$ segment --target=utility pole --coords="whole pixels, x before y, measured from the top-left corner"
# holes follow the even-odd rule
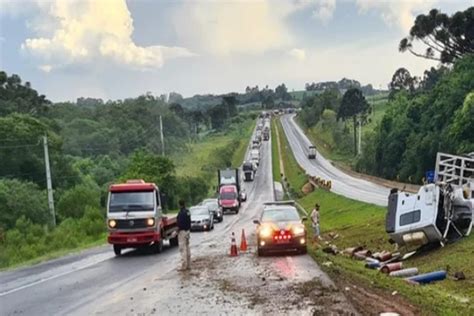
[[[46,173],[47,186],[48,200],[49,209],[51,213],[53,225],[54,228],[56,225],[56,219],[54,205],[53,193],[51,175],[50,167],[49,154],[48,150],[47,135],[43,136],[44,154]]]
[[[162,155],[165,156],[165,152],[164,139],[163,128],[162,117],[160,114],[160,133],[161,139],[162,151]]]
[[[358,122],[359,124],[359,125],[358,146],[358,155],[361,155],[361,121],[362,121],[360,117]]]

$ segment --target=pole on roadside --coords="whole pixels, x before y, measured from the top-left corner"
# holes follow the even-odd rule
[[[160,114],[160,133],[161,141],[162,151],[162,155],[165,156],[165,152],[164,139],[163,128],[162,117]]]
[[[47,188],[48,198],[48,204],[49,208],[52,218],[53,227],[57,226],[56,225],[56,218],[54,204],[53,194],[52,183],[50,166],[49,155],[47,138],[46,134],[44,137],[43,135],[44,154],[46,173]]]
[[[358,146],[358,155],[361,155],[361,121],[362,121],[359,117],[359,122],[358,120],[359,125]]]

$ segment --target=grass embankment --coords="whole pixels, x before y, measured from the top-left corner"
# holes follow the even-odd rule
[[[468,279],[461,281],[455,281],[451,277],[446,280],[425,286],[418,286],[410,285],[402,280],[388,277],[374,270],[366,269],[362,262],[353,260],[343,255],[334,256],[326,254],[320,249],[310,244],[308,248],[310,254],[317,262],[321,263],[329,261],[333,263],[330,267],[322,266],[336,282],[356,284],[370,289],[390,293],[394,290],[407,301],[420,307],[424,314],[447,315],[474,315],[474,263],[474,237],[472,236],[445,247],[410,259],[404,262],[405,267],[418,267],[421,273],[444,269],[448,269],[450,277],[457,271],[463,271]],[[339,237],[331,242],[341,250],[347,247],[362,245],[373,251],[386,250],[394,250],[393,246],[388,243],[388,237],[384,230],[385,208],[374,205],[352,200],[333,193],[319,189],[297,200],[308,212],[317,201],[321,206],[321,227],[322,235],[325,240],[330,240],[329,232],[338,233]],[[288,181],[292,186],[301,185],[304,174],[301,170],[288,146],[284,146],[282,157]],[[310,238],[312,232],[307,221]],[[286,141],[284,134],[279,135]]]
[[[276,131],[276,122],[277,121],[273,120],[271,125],[271,129],[272,151],[272,167],[273,181],[280,182],[281,182],[281,178],[280,161],[278,151],[278,147]]]
[[[341,148],[339,143],[334,140],[333,131],[325,128],[321,122],[317,124],[313,127],[306,130],[297,118],[296,120],[303,129],[304,129],[306,134],[324,157],[345,166],[352,166],[355,161],[355,157],[353,153],[353,148]],[[370,122],[362,126],[362,142],[366,133],[371,133],[377,125],[382,119],[385,112],[388,108],[388,98],[386,94],[367,97],[367,101],[372,105],[372,111],[368,118]],[[349,133],[346,137],[353,138],[353,126],[350,120],[347,123]]]

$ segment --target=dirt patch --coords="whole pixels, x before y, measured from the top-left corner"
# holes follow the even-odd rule
[[[192,263],[193,269],[189,276],[182,279],[186,284],[203,288],[209,287],[217,289],[217,296],[238,301],[241,306],[258,313],[277,315],[297,313],[301,315],[356,315],[355,311],[341,292],[332,284],[324,284],[317,277],[307,280],[299,280],[277,270],[286,264],[286,257],[264,258],[257,257],[255,253],[249,252],[236,257],[232,257],[215,254],[195,258]],[[195,292],[200,292],[197,288]]]
[[[409,303],[395,292],[389,293],[388,291],[369,286],[348,278],[342,274],[338,274],[338,278],[334,278],[337,286],[344,291],[345,296],[360,313],[364,315],[378,315],[385,312],[394,312],[404,316],[419,315],[421,314],[421,310],[417,307]]]

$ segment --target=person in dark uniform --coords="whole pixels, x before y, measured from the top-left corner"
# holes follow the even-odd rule
[[[186,208],[184,200],[179,201],[180,210],[177,217],[178,234],[178,238],[179,248],[181,255],[181,267],[177,270],[181,271],[188,270],[190,269],[190,248],[189,244],[191,223],[190,211]]]

